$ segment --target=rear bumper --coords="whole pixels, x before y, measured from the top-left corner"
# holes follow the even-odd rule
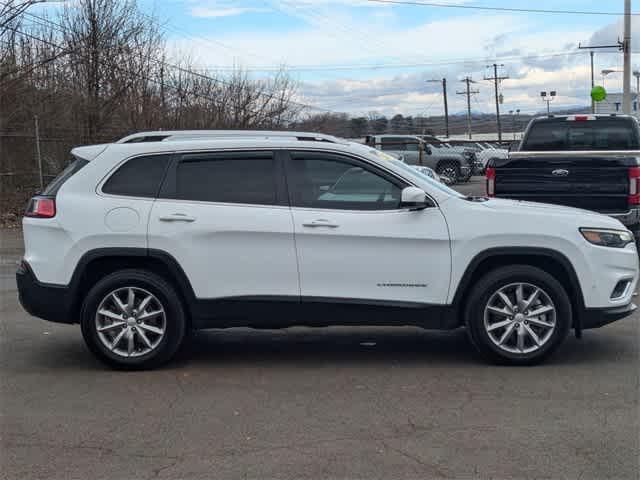
[[[618,220],[626,226],[631,226],[640,224],[640,208],[634,208],[626,212],[622,213],[608,214],[610,216]]]
[[[613,308],[599,309],[585,309],[582,318],[582,329],[588,329],[598,328],[627,317],[631,315],[636,311],[637,307],[634,303],[630,303],[627,305]]]
[[[38,281],[33,272],[27,263],[22,261],[16,273],[16,280],[18,289],[19,299],[22,306],[30,315],[54,322],[61,323],[74,323],[72,312],[73,303],[69,288],[65,286],[48,284],[42,283]]]

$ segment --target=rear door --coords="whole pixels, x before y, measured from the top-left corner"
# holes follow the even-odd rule
[[[289,187],[300,274],[301,293],[303,300],[324,299],[369,302],[407,302],[441,304],[446,302],[450,272],[450,251],[448,230],[442,214],[436,206],[418,211],[400,208],[400,191],[408,184],[361,160],[333,153],[293,151],[287,163],[287,183]]]
[[[282,163],[277,154],[270,151],[191,153],[179,155],[170,168],[158,199],[153,206],[149,222],[149,248],[161,250],[170,254],[176,259],[187,275],[198,299],[216,299],[249,296],[274,296],[299,297],[299,289],[292,220],[287,202]]]

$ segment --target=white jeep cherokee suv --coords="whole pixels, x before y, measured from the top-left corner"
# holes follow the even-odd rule
[[[80,324],[87,346],[102,360],[119,368],[152,368],[172,358],[191,329],[236,327],[279,328],[300,325],[412,325],[432,329],[466,328],[474,345],[488,360],[519,365],[540,362],[559,346],[572,327],[579,337],[583,329],[598,327],[630,315],[636,308],[632,301],[638,278],[638,257],[632,235],[615,219],[581,210],[508,200],[465,197],[373,148],[317,134],[246,132],[159,132],[134,135],[113,144],[75,148],[71,165],[39,195],[30,200],[24,221],[25,254],[17,273],[20,300],[28,313],[51,321]]]

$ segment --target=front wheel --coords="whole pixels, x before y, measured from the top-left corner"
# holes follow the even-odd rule
[[[441,176],[445,177],[449,179],[454,183],[459,182],[461,174],[459,166],[456,162],[452,161],[442,161],[437,167],[436,173]]]
[[[81,313],[81,325],[83,336],[88,347],[99,359],[113,367],[127,369],[143,369],[157,367],[171,359],[183,342],[186,331],[186,317],[182,303],[174,288],[161,277],[151,272],[140,270],[123,270],[106,276],[91,288],[84,301]]]
[[[473,344],[483,356],[492,362],[515,365],[531,365],[541,362],[554,352],[565,339],[570,329],[572,316],[571,303],[563,287],[554,277],[539,269],[528,265],[515,265],[497,269],[485,275],[473,288],[468,301],[465,316],[467,330]]]

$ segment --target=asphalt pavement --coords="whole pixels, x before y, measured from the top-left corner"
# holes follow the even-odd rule
[[[14,270],[23,249],[19,232],[0,230],[0,478],[5,479],[243,479],[543,479],[640,479],[639,315],[598,330],[586,332],[582,341],[571,337],[547,364],[526,369],[485,365],[476,357],[463,332],[433,332],[412,328],[296,328],[279,331],[232,330],[199,332],[188,349],[165,369],[143,372],[116,372],[104,367],[85,349],[78,326],[57,325],[30,317],[17,303]]]

